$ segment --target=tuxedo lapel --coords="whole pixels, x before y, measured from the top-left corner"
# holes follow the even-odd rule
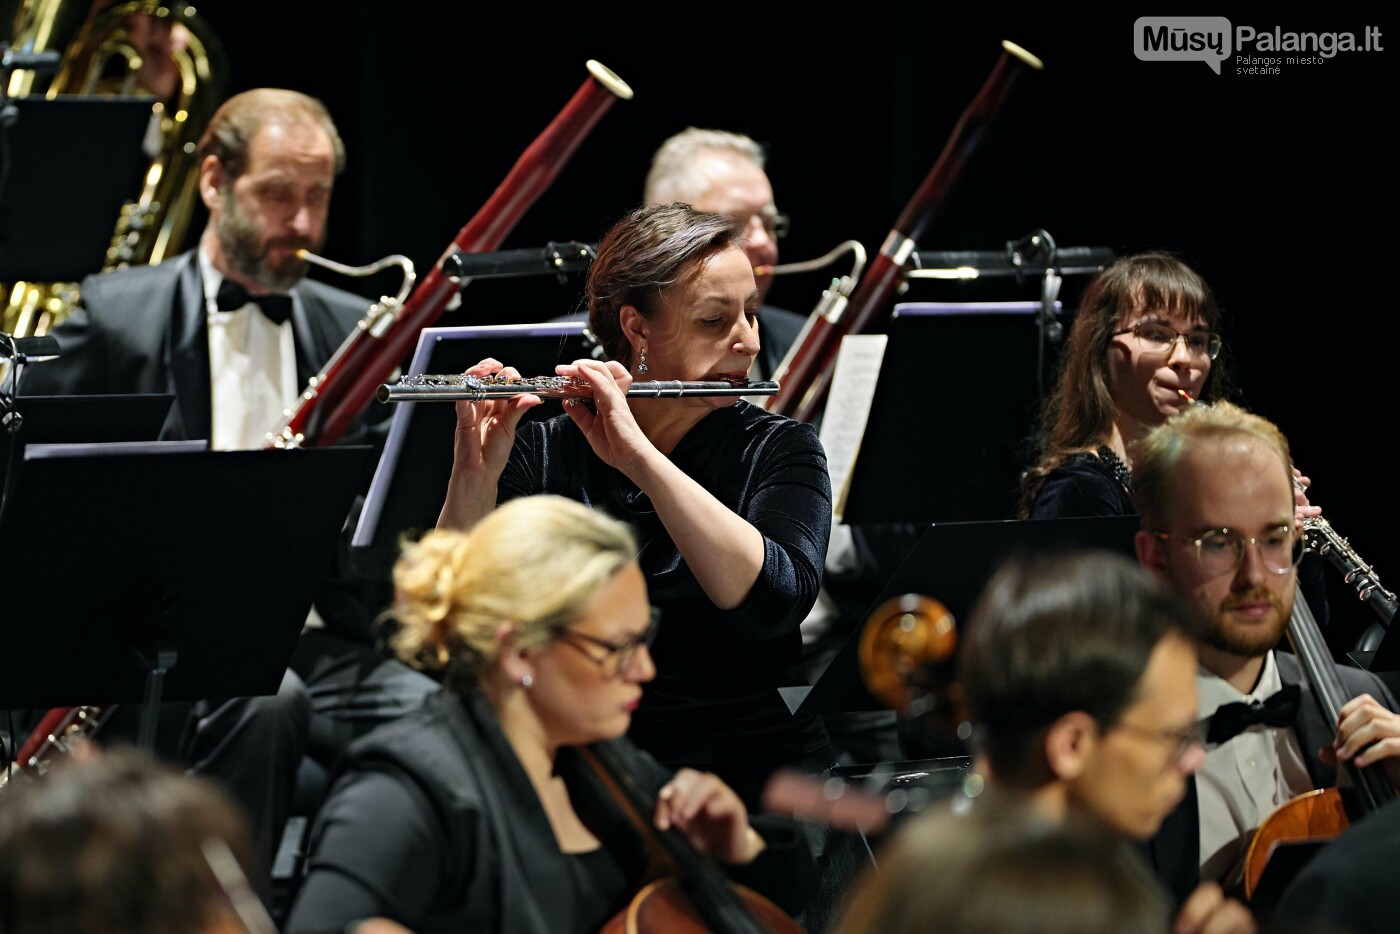
[[[166,355],[166,366],[179,407],[186,439],[209,439],[211,427],[211,398],[207,311],[196,253],[190,252],[185,257],[176,274],[173,311],[170,317]]]

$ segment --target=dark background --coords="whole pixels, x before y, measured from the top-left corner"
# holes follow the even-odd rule
[[[349,150],[349,166],[337,188],[326,255],[351,264],[404,252],[425,272],[585,79],[585,60],[599,59],[632,86],[636,98],[615,103],[501,248],[543,247],[548,241],[593,240],[638,198],[651,151],[666,136],[691,124],[743,131],[768,144],[778,205],[793,218],[783,260],[808,260],[853,237],[874,254],[1010,38],[1043,59],[1046,69],[1021,79],[919,248],[994,251],[1040,227],[1061,245],[1174,250],[1203,273],[1226,312],[1226,364],[1248,406],[1281,424],[1325,514],[1392,590],[1400,585],[1400,540],[1394,532],[1393,254],[1394,154],[1384,146],[1394,51],[1344,54],[1322,64],[1285,66],[1277,75],[1215,74],[1200,62],[1139,62],[1130,33],[1136,16],[1172,11],[1123,7],[1106,14],[1058,4],[1032,14],[950,12],[945,4],[907,2],[818,13],[814,6],[549,4],[366,3],[258,5],[212,1],[199,9],[225,46],[235,91],[262,85],[288,86],[322,97],[340,124]],[[439,324],[504,323],[552,318],[577,306],[578,280],[517,279],[474,283]],[[1207,10],[1259,29],[1354,31],[1377,24],[1385,46],[1391,34],[1384,19],[1329,4],[1295,19]],[[918,280],[901,300],[1036,299],[1037,283],[1003,283],[993,290]],[[769,300],[805,313],[832,276],[850,269],[846,260],[829,270],[779,279]],[[911,418],[926,406],[978,406],[978,392],[995,391],[1001,358],[997,346],[968,346],[985,363],[988,387],[962,396],[909,399]],[[1371,611],[1334,574],[1333,618],[1354,628],[1372,622]],[[340,280],[337,284],[373,295],[396,285]],[[1071,305],[1084,281],[1068,280],[1062,297]]]

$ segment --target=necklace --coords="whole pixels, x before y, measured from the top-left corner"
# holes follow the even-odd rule
[[[1099,447],[1096,452],[1100,459],[1108,465],[1115,477],[1125,490],[1131,492],[1132,488],[1131,481],[1131,473],[1129,469],[1110,447],[1106,445]]]

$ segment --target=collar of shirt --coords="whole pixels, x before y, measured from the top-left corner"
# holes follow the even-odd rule
[[[1258,681],[1251,693],[1243,694],[1237,690],[1226,680],[1202,668],[1198,668],[1197,683],[1199,702],[1198,715],[1201,720],[1209,717],[1223,704],[1234,702],[1252,703],[1256,701],[1262,702],[1282,688],[1282,683],[1274,652],[1270,650],[1265,657],[1264,666]]]

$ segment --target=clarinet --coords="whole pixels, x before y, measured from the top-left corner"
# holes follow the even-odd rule
[[[1328,521],[1319,517],[1305,520],[1303,524],[1303,532],[1308,547],[1328,560],[1342,575],[1345,582],[1355,587],[1361,600],[1371,606],[1380,618],[1382,623],[1388,626],[1396,613],[1397,601],[1396,595],[1383,587],[1375,571],[1359,557],[1348,541],[1334,530]]]
[[[1302,524],[1304,539],[1308,548],[1327,559],[1342,575],[1345,582],[1355,587],[1361,600],[1371,606],[1380,618],[1381,623],[1388,627],[1397,610],[1397,596],[1382,586],[1374,570],[1359,557],[1346,539],[1336,532],[1326,519],[1318,517],[1304,520]],[[1292,480],[1297,491],[1306,492],[1306,486],[1295,476]]]

